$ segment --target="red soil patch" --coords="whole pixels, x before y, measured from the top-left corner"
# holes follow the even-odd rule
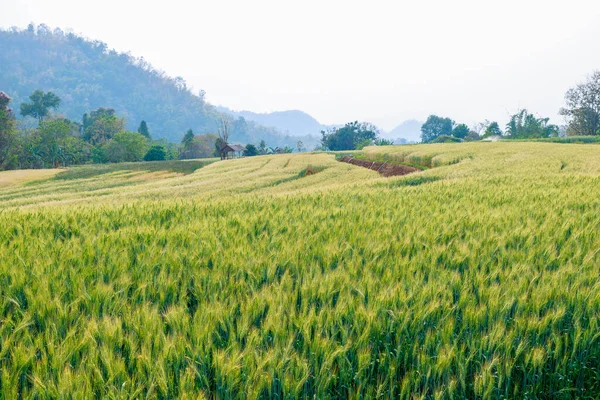
[[[409,166],[389,163],[383,162],[375,162],[361,159],[357,159],[352,156],[346,156],[338,160],[340,161],[348,163],[359,166],[376,171],[380,174],[385,177],[404,175],[420,171],[419,169]]]

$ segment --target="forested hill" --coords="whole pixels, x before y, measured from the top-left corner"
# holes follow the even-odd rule
[[[100,107],[114,108],[118,115],[126,119],[128,129],[135,130],[142,119],[147,122],[153,138],[165,138],[173,142],[179,142],[189,127],[199,134],[216,131],[219,119],[223,116],[231,121],[231,141],[245,143],[258,143],[262,138],[271,146],[294,146],[299,139],[305,140],[305,146],[313,142],[309,139],[285,136],[273,128],[266,128],[254,122],[222,113],[189,90],[182,78],[173,78],[155,69],[146,61],[109,49],[105,43],[86,39],[71,33],[66,33],[58,29],[53,31],[43,25],[36,28],[32,26],[25,30],[0,31],[0,89],[13,97],[13,106],[17,111],[20,104],[36,89],[55,92],[62,100],[58,113],[79,122],[84,114]]]

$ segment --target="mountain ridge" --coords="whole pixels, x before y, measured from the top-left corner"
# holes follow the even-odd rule
[[[309,114],[301,110],[296,109],[276,111],[263,113],[259,113],[247,110],[233,110],[223,106],[217,106],[217,110],[236,117],[242,117],[246,119],[257,123],[266,127],[272,127],[284,133],[296,136],[311,135],[318,137],[321,130],[326,130],[334,126],[322,124],[315,118]]]
[[[26,29],[0,30],[0,63],[2,70],[0,77],[0,89],[13,98],[12,106],[17,110],[21,103],[28,101],[28,96],[36,89],[55,92],[62,100],[57,113],[75,121],[81,121],[83,114],[102,107],[114,108],[118,116],[126,119],[127,129],[134,131],[142,120],[146,120],[153,138],[164,138],[172,142],[179,142],[187,130],[191,129],[198,134],[217,132],[221,119],[229,120],[231,126],[230,139],[234,142],[258,144],[263,139],[272,147],[295,146],[298,140],[302,140],[306,146],[314,146],[318,144],[317,136],[293,137],[274,128],[267,128],[251,120],[241,119],[220,111],[214,106],[190,91],[182,77],[172,78],[162,71],[156,69],[142,58],[136,58],[127,53],[120,53],[98,40],[92,40],[58,29],[52,30],[45,25],[30,26]]]
[[[389,131],[384,133],[383,136],[389,139],[395,140],[400,139],[404,139],[408,142],[420,142],[421,138],[420,137],[421,133],[420,129],[423,124],[423,122],[414,119],[410,119],[404,121]]]

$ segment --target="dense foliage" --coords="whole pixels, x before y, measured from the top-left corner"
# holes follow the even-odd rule
[[[182,140],[182,147],[179,158],[183,159],[202,158],[214,156],[219,156],[216,146],[218,136],[214,134],[194,135],[193,130],[188,130],[188,131]]]
[[[74,168],[50,178],[45,170],[0,172],[0,387],[1,398],[392,398],[483,399],[556,398],[600,398],[600,373],[598,265],[600,261],[600,148],[594,144],[473,143],[367,147],[364,157],[429,166],[427,171],[398,178],[382,178],[374,171],[335,161],[331,154],[279,155],[213,163],[198,170],[193,161],[101,165]]]
[[[454,127],[452,131],[452,136],[459,139],[464,139],[468,136],[470,132],[470,129],[466,124],[462,123],[464,124],[459,124]]]
[[[577,86],[568,90],[565,96],[567,106],[561,110],[561,114],[567,117],[569,123],[568,128],[568,134],[573,136],[594,135],[600,135],[600,71],[595,71],[588,79],[585,83],[578,84]]]
[[[494,121],[485,127],[485,131],[483,137],[484,138],[492,137],[496,136],[500,136],[504,135],[498,123]]]
[[[205,102],[203,96],[192,94],[182,77],[173,78],[155,69],[142,58],[138,58],[109,49],[105,43],[90,40],[56,29],[52,31],[44,25],[36,27],[31,25],[25,30],[13,29],[6,31],[0,30],[0,88],[14,99],[14,104],[30,103],[28,97],[36,90],[49,91],[61,98],[60,109],[70,120],[79,120],[84,113],[107,106],[117,111],[118,117],[126,120],[125,130],[137,131],[139,122],[144,120],[155,139],[165,138],[172,142],[179,142],[182,133],[191,128],[200,133],[216,132],[219,120],[225,118],[232,122],[231,141],[246,143],[256,143],[263,139],[275,146],[293,146],[298,138],[282,135],[273,128],[266,128],[242,118],[218,112],[213,106]]]
[[[81,124],[65,118],[50,118],[47,112],[49,98],[56,108],[60,102],[60,98],[51,92],[45,93],[36,90],[31,97],[32,103],[25,107],[21,107],[21,112],[38,120],[37,128],[17,129],[12,111],[9,107],[10,98],[0,91],[0,169],[53,168],[89,163],[119,162],[166,159],[172,159],[177,150],[163,141],[152,141],[142,133],[124,131],[125,121],[117,117],[114,110],[102,108],[83,115]],[[147,152],[152,147],[153,153],[146,158]]]
[[[190,128],[182,138],[181,145],[170,143],[164,139],[152,140],[146,121],[141,121],[137,133],[125,130],[126,120],[118,117],[114,109],[102,108],[84,114],[80,123],[64,118],[51,117],[44,110],[49,107],[41,103],[35,107],[39,112],[31,113],[29,107],[21,112],[38,120],[37,128],[17,129],[13,112],[9,106],[11,99],[4,92],[0,92],[0,169],[55,168],[90,163],[111,163],[184,159],[206,158],[220,155],[220,149],[229,137],[229,133],[218,136],[214,134],[195,135]],[[273,153],[290,153],[294,150],[290,147],[267,148],[266,143],[261,141],[263,148],[259,151],[252,143],[247,146],[246,156]],[[47,97],[54,100],[56,109],[61,99],[52,92],[45,93],[36,90],[30,98],[35,99]],[[222,119],[222,127],[229,127],[228,123]]]
[[[449,118],[445,118],[434,115],[430,115],[422,126],[421,129],[421,138],[424,143],[430,142],[434,140],[440,136],[451,136],[453,131],[454,121]]]
[[[506,126],[505,135],[514,139],[529,139],[544,138],[558,136],[559,132],[558,126],[550,124],[548,124],[549,118],[538,118],[531,114],[526,109],[522,109],[512,116]]]
[[[379,132],[376,126],[369,123],[355,121],[346,124],[340,128],[332,128],[326,131],[321,131],[321,146],[325,149],[335,151],[361,149],[366,146],[371,145],[378,139]]]
[[[20,107],[20,114],[25,117],[28,116],[35,118],[40,122],[46,117],[47,117],[51,109],[58,109],[61,99],[55,94],[51,92],[45,93],[41,90],[35,90],[32,95],[29,96],[30,103],[22,103]]]
[[[9,146],[14,140],[16,122],[12,108],[9,106],[12,99],[4,92],[0,91],[0,168],[4,165],[9,155]]]
[[[452,119],[448,118],[440,117],[436,115],[430,115],[425,123],[421,127],[421,139],[423,143],[441,143],[450,142],[473,141],[479,140],[481,139],[478,133],[472,130],[465,124],[457,124]]]

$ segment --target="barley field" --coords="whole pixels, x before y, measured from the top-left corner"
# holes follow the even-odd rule
[[[424,171],[400,177],[383,178],[371,170],[336,161],[335,155],[322,153],[273,155],[233,160],[134,164],[119,166],[86,166],[64,171],[25,171],[0,173],[0,398],[97,398],[278,399],[383,398],[426,399],[599,398],[600,388],[600,146],[593,144],[521,143],[498,142],[374,147],[366,148],[359,157],[420,166]]]

